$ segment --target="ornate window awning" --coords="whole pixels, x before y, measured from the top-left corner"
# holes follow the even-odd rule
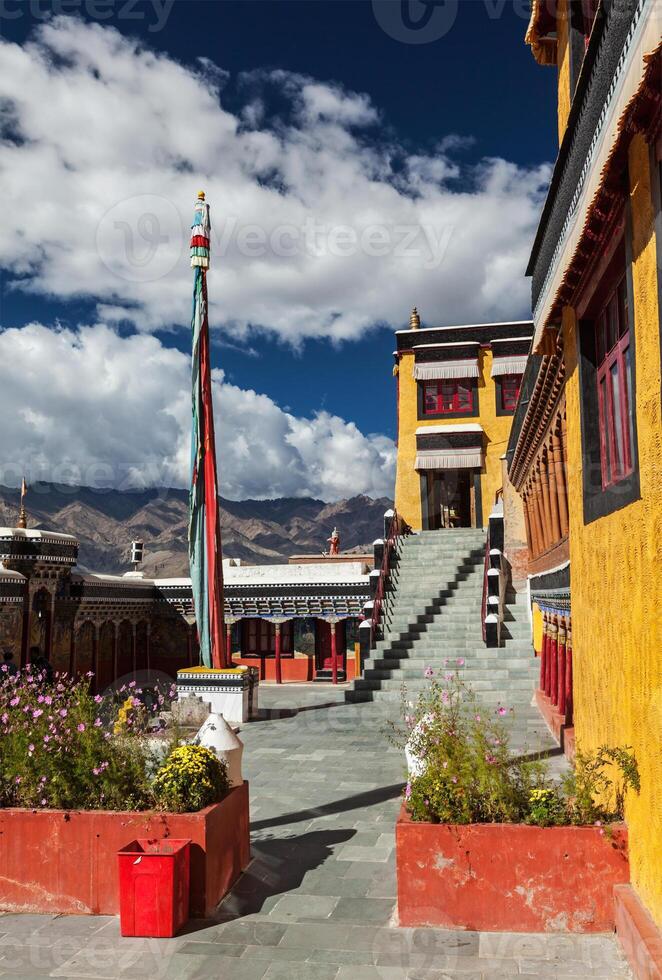
[[[479,376],[479,368],[478,359],[479,345],[477,341],[464,341],[448,343],[434,343],[414,346],[415,362],[413,368],[413,378],[418,381],[460,378],[475,378]]]
[[[526,365],[527,359],[527,355],[515,355],[501,357],[495,356],[492,363],[491,374],[492,377],[507,375],[523,375]]]
[[[455,448],[450,447],[444,450],[422,450],[416,453],[415,470],[442,469],[453,469],[482,467],[483,461],[483,455],[482,450],[471,447]]]
[[[479,377],[478,357],[470,359],[440,361],[429,363],[414,363],[413,374],[414,379],[418,381],[445,379]]]
[[[482,467],[484,459],[483,438],[483,430],[480,425],[471,423],[452,426],[437,426],[419,427],[416,431],[416,455],[415,470],[477,468]]]

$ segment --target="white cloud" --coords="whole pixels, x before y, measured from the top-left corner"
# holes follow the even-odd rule
[[[456,137],[440,135],[436,154],[409,153],[380,127],[380,114],[365,95],[282,71],[255,74],[244,84],[245,104],[235,115],[224,108],[220,86],[228,84],[226,74],[208,61],[190,68],[141,47],[113,29],[64,17],[41,26],[25,48],[0,41],[3,75],[0,114],[6,137],[0,145],[0,264],[20,278],[21,288],[61,297],[89,296],[99,304],[99,317],[129,320],[145,331],[189,322],[188,230],[195,193],[203,186],[212,205],[215,253],[210,282],[212,328],[230,328],[235,336],[251,327],[270,330],[294,344],[309,335],[351,340],[377,322],[402,325],[415,302],[427,322],[455,322],[527,315],[528,289],[523,273],[549,168],[525,169],[502,160],[487,160],[469,170],[451,156],[460,146]],[[275,89],[284,108],[281,118],[271,118],[264,108],[269,88]]]
[[[53,329],[36,323],[0,332],[0,363],[7,366],[0,392],[0,416],[3,420],[1,483],[17,485],[25,472],[32,481],[39,479],[96,486],[187,486],[190,439],[190,358],[180,351],[164,347],[156,337],[137,334],[123,338],[104,324],[72,330]],[[390,438],[363,435],[354,424],[322,411],[309,420],[283,411],[270,397],[226,383],[221,372],[215,372],[214,385],[221,494],[232,499],[311,495],[328,501],[360,493],[373,496],[393,495],[395,448]]]

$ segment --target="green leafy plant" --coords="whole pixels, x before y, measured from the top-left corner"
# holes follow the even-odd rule
[[[218,759],[214,753],[205,747],[193,745],[183,745],[174,749],[158,771],[153,781],[152,788],[158,807],[173,812],[190,812],[199,810],[221,800],[229,791],[229,783],[226,764]]]
[[[603,745],[594,753],[576,752],[572,771],[563,778],[563,787],[567,800],[569,822],[575,824],[589,824],[599,822],[622,820],[624,816],[625,796],[628,789],[640,792],[640,776],[636,759],[630,747],[611,747]]]

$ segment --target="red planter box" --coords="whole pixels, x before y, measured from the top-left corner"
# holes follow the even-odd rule
[[[196,813],[173,814],[150,811],[85,811],[0,809],[0,911],[81,914],[117,914],[119,910],[117,853],[134,839],[167,838],[190,839],[190,913],[194,916],[207,916],[230,889],[250,860],[248,783],[232,789],[223,801]]]
[[[541,828],[525,825],[491,824],[453,825],[413,822],[403,806],[396,828],[396,851],[399,925],[404,926],[425,926],[486,931],[543,932],[606,932],[614,929],[614,886],[629,881],[626,828],[622,827],[601,834],[599,827],[565,827]]]

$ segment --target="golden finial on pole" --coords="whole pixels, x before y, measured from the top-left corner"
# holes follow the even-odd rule
[[[415,330],[420,328],[420,317],[416,307],[414,307],[410,315],[410,329]]]
[[[199,191],[197,196],[199,200],[205,200],[205,191],[201,191],[203,190]]]
[[[25,504],[25,497],[27,493],[27,486],[25,478],[23,476],[21,490],[21,498],[20,509],[17,527],[23,529],[27,528],[27,518]]]

